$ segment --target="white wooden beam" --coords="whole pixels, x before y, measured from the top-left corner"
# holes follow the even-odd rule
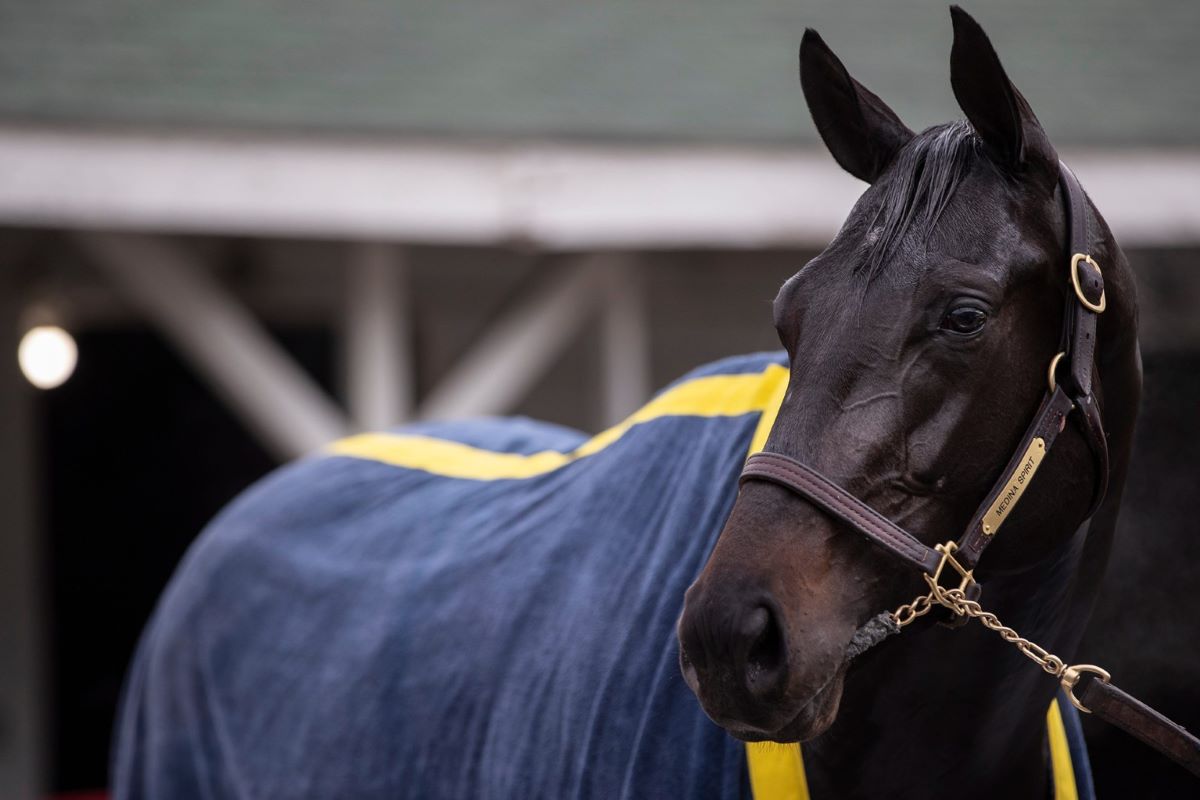
[[[340,410],[237,301],[216,282],[197,260],[184,250],[165,241],[136,236],[92,233],[78,237],[85,251],[206,378],[268,450],[283,460],[304,455],[349,432],[350,427]]]
[[[650,366],[650,336],[645,296],[645,276],[629,256],[613,257],[606,271],[607,283],[606,300],[600,316],[604,395],[604,412],[607,424],[615,424],[637,409],[648,399],[651,389]]]
[[[863,188],[820,149],[557,144],[449,145],[416,140],[302,139],[298,137],[125,133],[0,125],[0,223],[43,226],[452,243],[484,243],[519,240],[550,248],[581,250],[695,247],[742,248],[823,246],[833,236]],[[1166,150],[1126,148],[1062,150],[1125,247],[1200,244],[1200,149]]]
[[[411,335],[411,300],[409,296],[409,273],[403,252],[397,247],[380,243],[352,244],[346,278],[346,299],[343,330],[343,357],[348,405],[352,419],[359,428],[378,430],[399,424],[410,418],[415,390],[414,350]]]
[[[571,342],[572,338],[593,315],[606,296],[606,264],[603,257],[583,257],[577,265],[561,267],[544,283],[536,288],[517,306],[496,322],[430,393],[421,406],[418,416],[429,419],[449,419],[509,413],[525,396],[535,382]]]

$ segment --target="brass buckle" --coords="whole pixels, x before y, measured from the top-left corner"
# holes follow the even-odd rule
[[[970,586],[975,583],[973,576],[973,570],[966,569],[953,555],[957,550],[957,545],[953,540],[942,544],[936,545],[934,549],[942,555],[937,567],[932,575],[926,574],[925,579],[938,602],[959,612],[949,601],[945,599],[947,590],[941,584],[941,578],[946,566],[950,565],[960,577],[960,582],[957,589],[965,595]]]
[[[1099,303],[1092,303],[1084,294],[1082,290],[1079,275],[1079,265],[1080,261],[1086,262],[1102,275],[1099,265],[1087,254],[1077,253],[1072,256],[1070,270],[1073,287],[1078,299],[1084,307],[1097,314],[1102,313],[1106,307],[1106,295],[1103,289]]]
[[[1057,386],[1056,377],[1056,371],[1059,364],[1066,354],[1064,350],[1055,355],[1050,363],[1047,374],[1049,391],[1052,395],[1056,390]]]
[[[1111,676],[1109,672],[1099,666],[1088,664],[1080,664],[1067,667],[1062,673],[1061,680],[1061,686],[1071,703],[1079,710],[1085,713],[1091,713],[1090,709],[1086,708],[1074,695],[1073,690],[1084,672],[1095,674],[1097,679],[1104,683],[1109,683]]]

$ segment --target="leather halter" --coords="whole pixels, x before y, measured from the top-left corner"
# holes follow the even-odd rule
[[[979,587],[971,575],[982,554],[1024,492],[1065,426],[1072,409],[1092,453],[1097,471],[1092,502],[1085,518],[1091,518],[1107,494],[1109,466],[1107,440],[1093,382],[1098,316],[1106,306],[1102,271],[1089,254],[1091,241],[1086,195],[1073,173],[1060,162],[1060,184],[1067,217],[1071,291],[1067,293],[1059,353],[1050,364],[1047,393],[1006,466],[957,541],[932,548],[811,467],[781,453],[762,452],[749,456],[739,481],[760,480],[774,483],[808,500],[898,558],[917,568],[936,584],[948,561],[964,580],[960,588],[971,599],[978,597]],[[1092,711],[1200,775],[1200,740],[1108,682],[1108,674],[1089,665],[1075,670],[1067,689],[1080,679],[1080,670],[1097,675],[1081,687],[1082,702],[1069,692],[1070,699],[1085,712]],[[1059,381],[1063,360],[1070,368]]]

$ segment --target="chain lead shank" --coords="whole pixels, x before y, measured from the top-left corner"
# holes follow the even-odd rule
[[[1111,675],[1101,668],[1087,664],[1069,666],[1060,658],[1039,645],[1019,635],[1017,631],[1003,624],[996,615],[983,609],[979,602],[968,597],[966,592],[974,582],[972,571],[964,568],[954,557],[956,547],[953,541],[935,548],[943,555],[936,571],[924,577],[930,588],[929,592],[898,608],[892,614],[892,618],[901,629],[927,613],[936,605],[946,608],[958,616],[977,620],[985,627],[995,632],[1005,641],[1013,645],[1025,656],[1036,663],[1047,673],[1060,679],[1061,686],[1074,706],[1085,713],[1091,713],[1074,695],[1073,690],[1084,671],[1095,675],[1097,680],[1108,683]],[[959,587],[947,588],[941,585],[940,578],[948,565],[962,578]]]

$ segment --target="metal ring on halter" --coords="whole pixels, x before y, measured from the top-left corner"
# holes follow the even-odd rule
[[[1087,263],[1102,275],[1099,265],[1088,255],[1081,253],[1076,253],[1072,256],[1070,270],[1073,287],[1078,299],[1084,307],[1097,314],[1102,313],[1106,307],[1106,294],[1102,288],[1100,299],[1097,303],[1091,302],[1083,293],[1079,276],[1079,264],[1082,260]]]
[[[1057,388],[1056,375],[1056,370],[1060,362],[1066,354],[1064,350],[1055,356],[1050,363],[1047,374],[1049,391],[1052,395]]]
[[[1082,673],[1086,672],[1096,675],[1096,679],[1107,684],[1111,679],[1110,673],[1104,669],[1095,665],[1087,664],[1080,664],[1067,667],[1061,674],[1061,686],[1071,702],[1076,708],[1085,713],[1091,713],[1090,709],[1086,708],[1074,695],[1073,690],[1080,678]]]

